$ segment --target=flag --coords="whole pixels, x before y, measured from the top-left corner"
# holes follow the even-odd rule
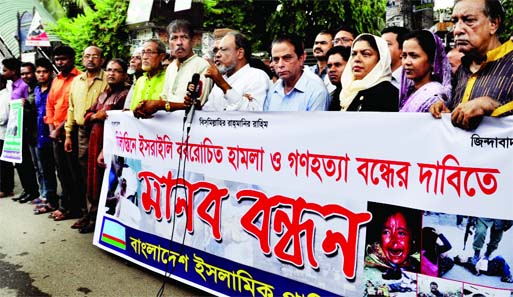
[[[106,219],[105,218],[101,238],[103,242],[116,247],[120,249],[126,250],[126,235],[125,230],[126,230],[124,226],[116,222]]]

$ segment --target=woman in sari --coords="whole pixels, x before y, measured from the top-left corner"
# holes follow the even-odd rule
[[[398,111],[398,90],[391,83],[391,59],[389,50],[387,44],[382,38],[368,34],[361,34],[354,41],[347,67],[344,70],[341,77],[342,89],[340,96],[340,105],[342,111]]]
[[[441,39],[429,31],[425,30],[409,33],[403,44],[403,73],[400,92],[400,112],[427,112],[432,104],[440,99],[446,100],[450,97],[451,91],[451,67],[446,56],[443,44]]]

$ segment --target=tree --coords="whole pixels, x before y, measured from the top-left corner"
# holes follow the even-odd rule
[[[278,34],[289,33],[294,33],[304,38],[306,44],[312,44],[315,37],[318,32],[323,29],[329,29],[333,30],[343,24],[347,24],[353,27],[359,32],[366,32],[378,34],[385,24],[385,16],[386,0],[351,0],[347,1],[333,0],[279,0],[280,6],[271,16],[267,24],[267,30],[274,39]]]
[[[271,13],[275,11],[278,4],[278,0],[204,0],[204,15],[203,30],[212,31],[217,28],[230,28],[239,31],[247,36],[252,43],[254,50],[261,50],[271,40],[266,31],[266,22]]]
[[[44,6],[56,20],[65,17],[74,17],[86,10],[91,8],[90,4],[88,0],[42,0],[41,2]]]
[[[62,18],[58,20],[57,25],[50,26],[50,30],[59,36],[62,41],[70,46],[80,53],[88,46],[95,45],[103,49],[104,53],[107,58],[116,57],[127,57],[129,48],[125,45],[128,38],[128,30],[125,24],[128,6],[128,1],[108,0],[92,0],[93,6],[90,8],[85,8],[83,13],[74,18]],[[81,65],[79,54],[77,57],[77,65]]]
[[[513,35],[513,0],[503,0],[502,3],[506,15],[505,18],[505,29],[502,35],[502,40],[506,40],[510,38],[509,37]]]

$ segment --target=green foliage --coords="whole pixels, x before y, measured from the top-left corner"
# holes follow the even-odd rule
[[[348,0],[344,1],[338,0],[203,0],[205,12],[203,26],[203,30],[212,31],[217,28],[232,28],[246,34],[252,40],[254,50],[267,50],[272,40],[280,34],[297,34],[304,39],[307,46],[313,43],[315,37],[320,30],[327,29],[333,30],[345,23],[353,27],[359,32],[367,32],[378,34],[385,25],[385,16],[386,0]]]
[[[505,13],[505,29],[502,35],[501,36],[501,40],[506,40],[510,38],[510,36],[513,36],[513,0],[503,0],[502,3]]]
[[[58,20],[57,25],[50,27],[50,30],[57,34],[64,43],[74,48],[77,53],[80,53],[87,47],[91,45],[97,46],[103,49],[104,53],[107,58],[118,57],[126,57],[128,54],[128,49],[125,45],[128,35],[128,31],[125,22],[128,6],[128,1],[108,0],[92,0],[95,9],[84,7],[84,13],[74,18],[62,18]],[[81,66],[80,58],[80,54],[77,57],[77,66]]]
[[[281,34],[296,34],[304,38],[307,43],[311,43],[319,31],[323,29],[334,29],[344,22],[344,13],[345,11],[344,2],[339,0],[280,0],[280,8],[274,12],[271,16],[267,26],[267,31],[274,38]]]
[[[287,33],[294,33],[304,38],[306,45],[312,44],[315,37],[320,30],[325,29],[333,30],[343,24],[346,24],[353,27],[359,32],[367,32],[377,34],[385,25],[385,16],[386,0],[351,0],[347,1],[333,0],[279,0],[281,8],[272,14],[267,24],[267,31],[273,38],[280,34]]]
[[[357,32],[362,33],[369,33],[377,35],[380,35],[380,31],[385,27],[386,0],[350,0],[350,9],[348,10],[348,14],[347,19],[351,20],[350,24]]]
[[[44,6],[56,20],[65,17],[73,17],[87,9],[91,9],[91,7],[88,0],[41,0],[41,2]]]

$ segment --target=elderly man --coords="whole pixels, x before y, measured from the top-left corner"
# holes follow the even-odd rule
[[[131,98],[127,98],[130,102],[130,110],[134,110],[138,105],[145,101],[152,100],[159,100],[165,81],[165,71],[162,65],[162,61],[164,60],[166,53],[165,43],[158,39],[150,39],[144,43],[141,53],[142,61],[142,70],[146,72],[137,79],[132,93]]]
[[[262,111],[266,95],[269,88],[269,79],[266,73],[262,70],[250,67],[248,62],[251,57],[251,46],[247,38],[239,32],[230,32],[222,38],[219,44],[219,48],[214,57],[215,64],[211,64],[209,68],[205,71],[205,76],[212,79],[215,84],[202,110],[213,111],[221,111],[226,110],[230,111],[237,110]]]
[[[85,214],[86,208],[85,192],[86,190],[88,158],[89,132],[84,124],[86,111],[95,103],[98,97],[108,87],[106,75],[102,68],[104,62],[103,51],[99,48],[95,46],[89,46],[83,51],[82,62],[86,71],[74,79],[70,87],[69,102],[66,124],[65,123],[66,138],[64,146],[66,152],[70,153],[68,165],[74,172],[73,180],[74,184],[77,189],[77,196],[74,196],[75,201]],[[77,226],[75,223],[72,228]]]
[[[513,41],[510,40],[501,45],[498,35],[504,28],[504,12],[499,0],[460,0],[455,3],[452,15],[454,26],[455,45],[465,55],[462,59],[462,63],[457,72],[457,84],[453,91],[453,96],[448,102],[438,101],[431,106],[430,111],[435,118],[440,118],[442,112],[452,112],[451,117],[452,124],[463,129],[471,130],[476,128],[484,116],[504,116],[512,114],[513,106],[513,88]]]
[[[341,80],[341,75],[345,68],[350,56],[351,52],[351,48],[343,46],[337,46],[332,48],[328,51],[326,55],[327,59],[327,63],[328,75],[330,82],[336,87],[334,91],[330,92],[330,105],[328,110],[333,111],[340,111],[341,109],[339,96],[342,89]]]
[[[140,103],[134,110],[134,115],[139,118],[144,118],[151,117],[152,114],[159,110],[173,111],[174,110],[185,109],[189,106],[184,102],[187,95],[187,87],[192,78],[195,73],[201,74],[211,65],[208,62],[195,54],[192,49],[193,45],[194,31],[191,23],[186,20],[178,19],[171,22],[167,28],[170,48],[175,60],[167,67],[164,86],[160,98],[164,100],[147,100]],[[212,87],[212,81],[206,78],[202,75],[201,78],[202,90],[198,99],[202,103],[207,98]]]
[[[296,36],[283,36],[273,40],[271,52],[274,69],[279,79],[270,89],[267,95],[264,105],[264,111],[303,111],[326,110],[329,99],[329,94],[322,80],[318,77],[310,73],[310,75],[303,70],[305,57],[304,46],[300,38]]]

